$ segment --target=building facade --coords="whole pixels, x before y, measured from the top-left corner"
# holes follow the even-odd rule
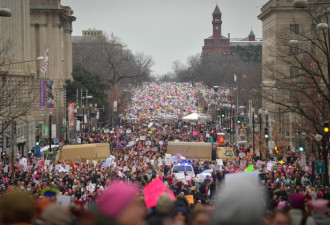
[[[48,117],[46,114],[53,110],[53,123],[58,123],[62,124],[62,118],[65,118],[64,96],[65,80],[71,79],[72,65],[72,58],[71,25],[74,20],[71,9],[60,5],[60,0],[0,0],[0,7],[12,9],[12,16],[7,18],[0,18],[0,26],[4,32],[2,32],[0,42],[0,61],[5,62],[0,65],[0,69],[8,80],[6,85],[17,88],[19,90],[8,105],[15,108],[20,114],[4,115],[12,118],[13,123],[8,126],[2,135],[11,137],[13,146],[8,149],[4,148],[3,150],[14,158],[18,150],[21,156],[26,156],[35,144],[36,136],[40,134],[41,124],[48,123]],[[40,92],[39,81],[44,78],[54,80],[55,108],[48,111],[39,107],[40,97]],[[45,57],[45,52],[48,48],[49,56],[49,63],[45,74],[39,70],[44,64],[44,60],[40,61],[36,59],[41,56]],[[60,139],[64,135],[61,132],[61,125],[57,125],[56,138]],[[3,52],[8,42],[10,46],[9,51]],[[6,121],[5,116],[0,119]],[[4,101],[0,103],[4,106]]]
[[[213,32],[211,36],[205,39],[204,40],[204,45],[202,49],[202,53],[203,57],[207,57],[208,55],[217,54],[231,54],[231,47],[235,46],[239,46],[238,45],[243,47],[251,45],[262,45],[262,40],[260,39],[256,39],[256,38],[252,30],[248,36],[249,37],[243,38],[235,38],[231,39],[230,34],[229,32],[227,37],[226,37],[222,35],[222,14],[217,4],[212,14],[212,22]]]
[[[275,132],[282,134],[285,138],[280,144],[289,149],[296,151],[303,145],[306,147],[304,134],[308,132],[301,129],[304,123],[304,119],[292,110],[288,110],[288,106],[297,107],[297,103],[295,91],[292,87],[300,83],[306,83],[306,88],[308,83],[306,74],[313,72],[310,68],[313,62],[311,58],[321,59],[322,58],[313,47],[316,35],[315,25],[312,16],[315,12],[316,8],[310,7],[308,9],[294,8],[292,0],[269,0],[262,8],[258,17],[262,22],[263,41],[262,52],[262,78],[263,108],[268,110],[275,123],[279,129]],[[311,107],[309,103],[304,103],[301,108],[306,108]],[[323,1],[307,1],[310,3],[317,3]],[[294,84],[290,86],[290,82],[295,82]],[[299,45],[291,43],[300,43]]]

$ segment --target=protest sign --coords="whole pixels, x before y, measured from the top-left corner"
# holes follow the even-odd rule
[[[267,171],[272,171],[273,167],[273,164],[270,162],[268,162],[267,165]]]
[[[192,195],[185,195],[185,197],[189,205],[194,204],[194,196]]]
[[[254,170],[254,166],[252,165],[251,165],[244,170],[246,172],[250,172]]]
[[[215,160],[217,161],[217,165],[223,166],[223,161],[224,160],[220,159]]]
[[[155,206],[156,206],[157,202],[159,196],[166,193],[174,200],[175,200],[175,196],[164,184],[159,178],[156,178],[146,186],[145,185],[144,192],[144,196],[145,196],[144,200],[147,207],[147,208],[151,208]]]
[[[172,158],[171,154],[167,154],[166,152],[165,157],[165,165],[171,165],[172,161]]]
[[[57,195],[56,197],[57,203],[59,203],[61,205],[65,206],[69,206],[71,201],[71,197],[70,196],[62,195]]]

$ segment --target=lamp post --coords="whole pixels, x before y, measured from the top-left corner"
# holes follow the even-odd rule
[[[28,60],[24,61],[13,62],[4,64],[1,66],[5,66],[9,65],[18,64],[30,62],[40,61],[44,60],[44,57],[42,56],[40,56],[35,59]]]
[[[82,105],[83,112],[82,121],[83,119],[82,124],[82,129],[81,133],[83,134],[84,132],[84,128],[85,128],[84,124],[85,120],[85,107],[86,106]],[[83,135],[81,135],[81,144],[83,144]]]
[[[51,128],[52,124],[52,119],[53,113],[51,112],[49,112],[49,151],[53,150],[52,149],[51,147],[52,137],[52,126]]]
[[[0,8],[0,17],[11,17],[12,13],[12,11],[10,9],[6,8]]]
[[[262,151],[261,147],[262,143],[262,112],[263,112],[261,108],[260,108],[258,112],[259,112],[259,127],[260,125],[259,129],[259,133],[260,131],[259,136],[259,146],[260,158],[262,158]]]
[[[251,111],[252,111],[252,140],[253,154],[255,154],[255,135],[254,137],[255,133],[255,110],[253,107]]]

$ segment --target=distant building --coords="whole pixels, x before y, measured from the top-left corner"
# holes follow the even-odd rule
[[[256,46],[262,46],[262,39],[260,38],[256,38],[254,33],[251,28],[250,35],[242,39],[240,38],[234,38],[230,39],[230,46],[232,47],[236,46],[240,46],[242,47],[251,45]]]
[[[209,55],[214,54],[230,54],[231,52],[231,47],[236,46],[260,45],[261,47],[262,43],[262,40],[257,38],[256,39],[252,29],[248,37],[244,38],[235,38],[231,39],[229,32],[227,37],[223,36],[222,33],[222,14],[217,4],[212,14],[213,19],[212,21],[213,31],[213,35],[212,35],[204,40],[204,45],[202,49],[202,53],[205,58]]]
[[[105,36],[102,30],[90,29],[86,30],[83,30],[82,32],[82,36],[95,36],[103,38],[105,38]]]

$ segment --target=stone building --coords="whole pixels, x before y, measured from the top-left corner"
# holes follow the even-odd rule
[[[12,44],[10,50],[5,56],[0,54],[0,60],[5,58],[6,62],[0,66],[2,71],[8,71],[7,77],[10,79],[9,85],[17,88],[17,84],[21,90],[10,105],[17,107],[24,104],[29,101],[28,111],[22,116],[15,118],[15,123],[7,128],[6,132],[14,137],[14,150],[19,149],[20,155],[26,156],[35,144],[36,137],[40,132],[41,124],[48,123],[48,113],[53,110],[53,123],[57,123],[57,131],[56,138],[60,139],[64,137],[61,131],[62,118],[65,118],[64,95],[64,85],[66,79],[71,79],[72,65],[72,46],[71,37],[72,27],[71,25],[75,18],[71,9],[60,4],[60,0],[0,0],[0,7],[12,9],[12,16],[8,18],[4,18],[0,17],[0,26],[2,30],[0,42],[1,50],[8,42]],[[39,79],[46,78],[54,80],[55,105],[54,109],[46,110],[39,107]],[[48,49],[49,55],[49,62],[46,76],[39,70],[45,62],[36,60],[40,56],[45,56],[46,49]],[[8,154],[12,154],[8,149],[4,149]],[[11,129],[16,132],[13,136]],[[3,122],[6,118],[1,118]]]
[[[263,43],[262,50],[262,64],[263,104],[263,108],[268,110],[275,123],[279,129],[273,133],[279,133],[284,136],[283,143],[286,143],[284,147],[290,148],[296,151],[301,146],[304,138],[301,132],[296,125],[301,126],[304,122],[302,118],[296,114],[291,112],[279,104],[273,102],[281,102],[285,104],[295,104],[295,100],[292,93],[289,88],[285,87],[285,80],[292,82],[297,81],[298,77],[303,77],[304,71],[294,64],[292,60],[282,60],[285,59],[289,59],[289,55],[293,59],[300,54],[299,57],[302,56],[303,64],[310,65],[312,61],[309,56],[316,54],[312,45],[315,36],[316,28],[312,18],[307,12],[314,13],[315,8],[309,7],[307,10],[293,7],[293,0],[270,0],[261,8],[261,12],[258,17],[262,22]],[[304,41],[301,46],[291,44],[291,43]],[[304,57],[299,49],[301,49],[307,53]],[[323,1],[307,1],[316,3]],[[319,54],[316,58],[320,58]]]

